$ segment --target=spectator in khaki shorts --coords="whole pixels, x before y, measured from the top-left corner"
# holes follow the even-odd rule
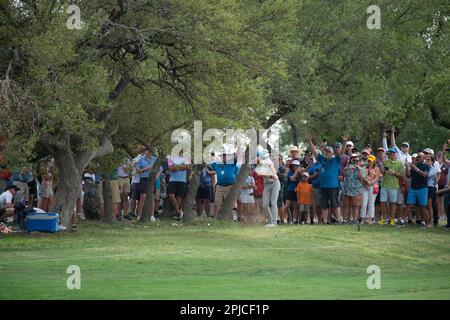
[[[118,178],[118,172],[117,170],[113,170],[109,176],[108,179],[110,181],[112,193],[113,213],[114,218],[119,221],[122,220],[122,216],[120,215],[120,211],[121,197]]]
[[[118,167],[118,186],[121,200],[122,204],[123,212],[125,215],[128,214],[129,207],[128,196],[131,191],[130,174],[131,163],[130,160],[127,164],[123,164]]]
[[[215,162],[211,163],[211,166],[216,175],[217,179],[217,183],[215,193],[215,214],[217,219],[219,219],[219,214],[224,200],[227,196],[232,187],[236,180],[237,175],[239,171],[239,168],[237,164],[237,160],[234,155],[234,153],[229,152],[222,154],[222,158],[220,162]],[[236,203],[234,207],[238,206]]]
[[[352,154],[347,165],[344,169],[343,175],[344,177],[343,191],[344,197],[344,203],[346,210],[344,219],[350,220],[350,206],[352,213],[351,222],[356,223],[360,212],[360,208],[361,204],[362,196],[363,183],[366,173],[363,167],[361,167],[359,162],[360,160],[358,154]]]

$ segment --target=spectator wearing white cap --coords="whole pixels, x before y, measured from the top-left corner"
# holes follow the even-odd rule
[[[404,220],[408,214],[411,209],[414,204],[415,206],[421,221],[423,229],[429,227],[431,222],[431,217],[428,215],[426,210],[427,206],[428,191],[427,182],[427,177],[430,170],[430,166],[425,162],[425,156],[421,151],[417,156],[415,162],[407,166],[406,172],[409,177],[411,177],[411,187],[408,191],[406,213],[399,222],[402,227],[404,224]]]
[[[397,196],[397,206],[399,213],[397,216],[401,216],[400,212],[405,206],[405,199],[408,192],[408,189],[410,185],[410,178],[406,176],[406,166],[412,163],[412,158],[409,153],[410,149],[410,144],[406,141],[401,144],[400,148],[397,147],[395,135],[396,129],[392,129],[391,134],[391,148],[396,148],[397,150],[397,159],[403,164],[404,168],[403,174],[399,179],[399,188]]]
[[[300,168],[300,160],[293,160],[289,166],[289,170],[287,174],[287,192],[286,201],[284,207],[285,216],[287,216],[291,224],[296,224],[298,221],[298,204],[296,192],[296,188],[299,181],[301,177],[301,175],[304,171],[304,169]]]
[[[353,153],[352,151],[354,148],[355,147],[353,142],[351,141],[345,141],[349,138],[345,137],[343,137],[345,146],[345,148],[341,149],[340,155],[341,159],[341,163],[340,167],[341,173],[342,173],[348,162],[350,158],[350,157]]]

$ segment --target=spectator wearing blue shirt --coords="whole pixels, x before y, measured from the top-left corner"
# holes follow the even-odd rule
[[[215,174],[211,167],[205,164],[201,171],[199,179],[200,179],[200,184],[197,191],[196,200],[196,207],[198,216],[203,216],[203,210],[205,210],[205,217],[208,217],[210,213],[210,203],[212,191],[212,178]]]
[[[316,158],[320,162],[321,168],[319,178],[321,197],[321,204],[323,219],[324,223],[328,223],[328,209],[330,209],[337,222],[340,218],[339,205],[339,180],[341,160],[339,153],[335,153],[333,147],[329,146],[325,146],[325,157],[317,151],[312,141],[312,137],[310,133],[307,133],[307,138],[309,142],[310,148]]]
[[[313,164],[308,170],[309,177],[309,181],[312,185],[313,189],[313,196],[312,217],[317,216],[318,222],[319,223],[323,222],[322,221],[321,199],[320,184],[320,177],[321,165],[320,163],[317,159]],[[313,220],[310,222],[313,223]]]
[[[150,172],[156,160],[152,153],[152,150],[146,149],[144,157],[141,157],[138,161],[136,167],[136,171],[140,176],[140,198],[138,210],[138,214],[133,222],[136,224],[138,223],[141,216],[145,201],[147,197],[147,190],[149,183]],[[152,203],[150,208],[151,218],[150,218],[152,222],[156,221],[153,214],[154,214],[153,203]]]
[[[219,219],[219,214],[224,200],[227,196],[233,185],[239,172],[239,167],[237,163],[237,160],[232,153],[226,154],[225,152],[222,156],[222,161],[210,163],[213,170],[217,178],[217,183],[215,191],[215,214],[217,219]],[[238,207],[236,202],[234,207]]]
[[[161,194],[161,186],[163,178],[163,166],[160,166],[160,168],[155,178],[154,198],[154,216],[156,216],[158,212],[160,202]]]
[[[183,156],[183,150],[180,150],[179,155],[173,155],[169,158],[168,162],[169,174],[170,174],[168,187],[167,192],[171,203],[176,212],[175,218],[181,220],[183,216],[182,205],[182,201],[187,195],[187,172],[190,168],[190,160]]]
[[[301,174],[306,171],[304,168],[300,168],[300,160],[293,160],[289,166],[289,170],[287,174],[287,195],[285,204],[284,208],[285,216],[287,216],[291,224],[298,224],[299,206],[297,198],[296,189],[297,185],[300,180]]]

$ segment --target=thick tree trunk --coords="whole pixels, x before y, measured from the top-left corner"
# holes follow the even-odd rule
[[[104,212],[102,218],[102,222],[110,224],[113,223],[113,210],[112,195],[112,191],[111,182],[107,180],[106,180],[102,182],[103,195],[104,203]]]
[[[100,199],[98,192],[98,189],[95,183],[91,182],[85,182],[83,189],[84,193],[83,206],[83,211],[87,219],[92,219],[99,220],[101,216]]]
[[[61,220],[64,225],[68,226],[76,204],[76,201],[80,191],[81,179],[81,175],[77,169],[71,150],[65,146],[56,152],[51,152],[59,172],[59,177],[56,188],[56,191],[52,208],[53,211],[60,213]]]
[[[155,187],[156,175],[158,174],[162,161],[162,156],[159,156],[157,160],[155,162],[150,173],[149,180],[149,184],[147,188],[147,196],[146,200],[144,204],[143,211],[140,220],[141,222],[145,222],[149,220],[151,215],[150,213],[151,207],[151,205],[154,201],[154,191]]]
[[[96,150],[80,152],[75,155],[71,149],[71,138],[68,132],[63,128],[58,136],[52,136],[48,134],[42,134],[39,141],[49,152],[54,159],[59,172],[59,177],[52,210],[59,213],[63,224],[68,225],[76,204],[77,198],[80,192],[81,180],[81,176],[87,164],[94,158],[103,156],[114,151],[111,141],[111,136],[117,132],[118,126],[107,127],[106,127],[103,133],[100,146]],[[108,98],[110,102],[114,102],[125,89],[129,82],[128,74],[125,71],[122,77]],[[112,107],[98,118],[98,122],[107,122],[112,113],[113,109]],[[104,211],[112,214],[112,209]]]
[[[140,220],[141,222],[145,222],[149,221],[150,217],[151,203],[154,202],[154,196],[153,192],[155,187],[155,179],[156,173],[152,172],[149,179],[149,183],[147,187],[147,197],[145,202]]]
[[[169,198],[167,198],[164,200],[163,209],[163,216],[166,217],[174,217],[176,214],[176,212],[170,202]]]
[[[287,122],[289,125],[291,129],[292,144],[297,147],[299,139],[298,128],[294,121],[292,120],[288,120]]]
[[[248,175],[250,167],[246,164],[243,164],[240,169],[240,171],[236,179],[236,180],[224,201],[221,209],[219,213],[221,219],[228,219],[231,215],[233,209],[237,198],[239,194],[241,187],[244,183]]]
[[[202,165],[198,164],[197,164],[193,166],[193,174],[192,172],[191,178],[189,182],[189,190],[187,196],[185,200],[184,217],[187,220],[192,220],[196,215],[196,214],[193,209],[193,203],[194,203],[198,188],[200,184],[200,173],[203,167]]]

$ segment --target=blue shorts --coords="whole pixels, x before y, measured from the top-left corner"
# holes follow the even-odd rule
[[[426,186],[425,188],[417,189],[410,188],[408,191],[407,202],[408,205],[410,205],[427,206],[428,194],[428,189]]]

